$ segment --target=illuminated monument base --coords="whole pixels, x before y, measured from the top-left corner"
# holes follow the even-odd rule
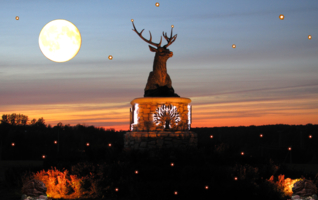
[[[180,148],[190,146],[197,147],[197,134],[191,131],[190,132],[191,122],[191,105],[188,104],[192,101],[188,98],[174,97],[145,97],[143,98],[136,98],[131,103],[132,107],[130,110],[130,132],[127,132],[124,137],[124,147],[130,149],[137,149],[142,150],[154,148]]]

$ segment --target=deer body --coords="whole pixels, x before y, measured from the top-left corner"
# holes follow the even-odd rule
[[[143,29],[139,34],[135,27],[133,21],[134,31],[145,41],[150,44],[157,47],[158,48],[155,48],[149,45],[150,52],[151,51],[156,53],[154,59],[153,67],[153,71],[150,72],[147,83],[145,89],[145,97],[158,96],[172,96],[179,97],[178,95],[174,93],[174,90],[172,86],[172,82],[167,72],[166,63],[169,58],[173,56],[173,52],[170,51],[167,47],[172,44],[175,40],[177,36],[178,35],[176,35],[172,37],[172,29],[170,38],[167,37],[167,34],[163,34],[164,37],[167,41],[169,43],[161,47],[162,36],[159,44],[154,43],[151,41],[152,37],[150,32],[150,40],[146,40],[142,35]]]

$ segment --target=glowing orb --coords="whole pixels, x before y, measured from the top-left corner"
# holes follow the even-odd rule
[[[174,166],[174,163],[171,163],[171,166]]]
[[[88,146],[89,146],[89,143],[85,144]]]
[[[309,138],[312,138],[312,135],[309,135]]]
[[[113,58],[113,56],[109,55],[108,58],[110,60],[114,59]]]
[[[244,152],[241,152],[241,155],[244,155]]]
[[[108,146],[111,147],[111,143],[109,143]]]
[[[44,160],[45,156],[45,155],[43,155],[42,157]]]
[[[157,8],[158,7],[159,7],[160,4],[158,2],[155,4]]]
[[[52,61],[57,62],[65,62],[70,60],[76,56],[80,49],[81,45],[81,36],[79,31],[76,26],[72,23],[66,20],[60,19],[59,19],[48,22],[42,29],[39,36],[39,46],[41,51],[45,57]]]
[[[260,137],[263,137],[263,134],[260,134]]]
[[[57,144],[57,141],[54,141],[54,144]]]
[[[234,180],[237,180],[239,178],[235,177]]]
[[[213,135],[210,135],[210,138],[213,138]]]
[[[174,191],[174,194],[177,195],[179,193],[176,191]]]
[[[313,37],[310,35],[308,35],[308,39],[311,39]]]
[[[172,28],[174,28],[174,25],[171,25]]]
[[[118,188],[115,188],[115,191],[118,192]]]
[[[289,147],[288,149],[290,152],[291,148],[291,147]]]
[[[17,20],[19,20],[19,17],[17,16],[14,18]]]
[[[205,186],[205,189],[208,189],[208,186]]]
[[[279,15],[279,19],[283,20],[284,19],[284,15],[280,14],[282,15]]]
[[[136,169],[135,174],[138,174],[138,170],[137,171]]]
[[[236,48],[236,45],[234,44],[231,46],[234,48]]]
[[[135,21],[133,20],[135,19],[131,19],[131,22]]]
[[[12,146],[15,146],[15,143],[12,143]]]

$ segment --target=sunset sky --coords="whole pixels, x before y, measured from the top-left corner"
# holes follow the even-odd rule
[[[20,113],[29,116],[29,119],[44,117],[46,123],[54,126],[59,122],[73,125],[82,124],[100,127],[128,130],[130,103],[133,99],[143,97],[144,91],[149,73],[152,69],[154,53],[149,51],[148,45],[133,31],[132,18],[138,31],[145,29],[143,36],[148,39],[151,30],[153,42],[159,42],[163,31],[170,35],[171,25],[174,25],[174,34],[178,34],[177,39],[169,48],[175,54],[167,62],[167,69],[176,93],[192,100],[192,127],[248,126],[253,125],[284,124],[318,124],[318,0],[196,0],[153,0],[70,0],[16,1],[1,1],[0,8],[0,114]],[[46,58],[40,51],[38,40],[42,26],[55,19],[66,19],[76,25],[82,37],[82,45],[78,54],[70,61],[63,63],[55,63]],[[284,20],[279,19],[280,13],[285,16]],[[156,2],[160,3],[159,7],[154,6]],[[113,56],[112,60],[107,59],[109,55]],[[308,35],[313,36],[309,41]],[[164,38],[162,45],[166,44]],[[14,19],[19,15],[19,20]],[[236,48],[231,48],[234,43]]]

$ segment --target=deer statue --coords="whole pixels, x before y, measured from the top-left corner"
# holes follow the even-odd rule
[[[179,97],[179,95],[175,94],[170,77],[167,72],[166,63],[168,59],[173,56],[173,52],[166,48],[173,43],[176,39],[177,35],[172,36],[172,28],[170,38],[167,37],[167,33],[163,34],[164,38],[169,42],[161,48],[162,36],[159,44],[152,42],[152,36],[149,30],[150,36],[149,40],[145,39],[142,35],[143,29],[140,33],[136,30],[133,20],[132,23],[134,28],[133,30],[139,35],[142,40],[156,47],[149,46],[150,51],[156,53],[154,59],[153,67],[153,71],[150,72],[144,93],[144,97]]]

